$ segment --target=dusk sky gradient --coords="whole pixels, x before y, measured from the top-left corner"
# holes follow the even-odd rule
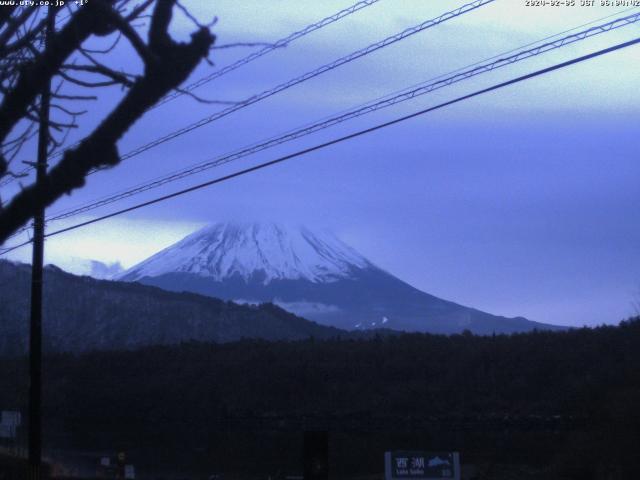
[[[425,292],[491,313],[565,325],[616,323],[634,313],[633,303],[640,295],[640,169],[638,141],[640,49],[639,45],[519,84],[232,181],[47,240],[47,261],[63,265],[72,256],[133,265],[209,222],[234,219],[298,223],[331,230],[378,265]],[[131,159],[116,168],[91,176],[86,187],[52,206],[47,213],[55,213],[269,137],[517,47],[621,11],[632,12],[619,7],[531,8],[522,0],[500,0],[334,70]],[[201,97],[239,101],[401,30],[464,4],[460,1],[384,0],[196,90]],[[634,24],[458,84],[172,184],[71,220],[49,225],[50,231],[85,220],[415,111],[538,69],[640,36],[640,25]],[[273,41],[354,3],[350,1],[192,1],[184,3],[204,22],[217,15],[218,44]],[[121,154],[225,107],[200,104],[184,96],[148,113],[119,145]],[[88,132],[122,94],[118,87],[106,90],[71,141]],[[203,65],[192,75],[190,82],[251,52],[249,48],[213,50],[214,67]],[[141,68],[125,44],[114,53],[113,65],[129,69]],[[177,13],[172,33],[184,39],[195,27]],[[29,261],[29,247],[12,252],[10,259]],[[14,184],[3,192],[3,199],[16,188]]]

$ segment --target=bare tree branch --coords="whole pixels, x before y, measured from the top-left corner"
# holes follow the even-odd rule
[[[183,89],[178,87],[174,89],[174,90],[180,93],[188,96],[200,103],[207,104],[233,105],[237,105],[243,102],[235,101],[230,101],[210,99],[205,99],[195,94],[191,91]]]
[[[207,24],[203,24],[198,21],[189,11],[189,10],[180,3],[179,0],[176,0],[176,5],[189,20],[191,20],[194,25],[198,28],[206,28],[208,29],[212,27],[217,23],[218,19],[219,18],[215,17]]]
[[[43,33],[47,23],[47,17],[41,19],[37,26],[28,28],[26,30],[22,36],[17,36],[17,40],[10,44],[4,43],[0,39],[0,55],[6,55],[20,50],[28,46],[31,42],[35,41],[37,37]],[[34,14],[33,21],[37,18]]]
[[[120,83],[130,88],[133,84],[133,80],[134,76],[130,74],[122,73],[113,70],[101,64],[89,65],[84,65],[66,64],[61,68],[64,70],[72,70],[99,74],[111,78],[111,83]],[[67,73],[65,78],[69,80]],[[100,87],[105,85],[96,85]],[[84,82],[85,86],[88,82]]]
[[[191,41],[187,43],[177,43],[167,34],[175,0],[156,0],[149,29],[147,48],[152,54],[145,64],[144,73],[136,79],[121,101],[93,132],[83,139],[76,147],[66,150],[60,162],[50,169],[42,181],[28,187],[14,197],[0,213],[0,244],[19,228],[27,223],[36,209],[48,206],[62,196],[84,185],[87,174],[94,169],[115,166],[121,161],[116,144],[135,122],[152,106],[173,89],[178,87],[207,55],[215,38],[207,28],[200,28],[191,35]],[[41,55],[51,63],[42,66],[39,59],[27,75],[33,82],[35,73],[52,76],[59,74],[66,58],[86,40],[95,26],[106,27],[95,16],[102,8],[84,8],[79,10],[62,31],[55,38],[52,47]],[[21,95],[13,98],[5,97],[0,109],[0,139],[5,138],[10,129],[6,127],[5,121],[14,123],[29,114],[28,110],[38,92],[37,87],[28,86],[21,76],[20,82]],[[77,29],[73,38],[64,37],[72,45],[61,45],[61,39],[70,27]],[[9,104],[19,109],[19,115],[8,109]],[[94,5],[101,0],[95,0],[85,6]],[[102,6],[113,3],[102,1]]]
[[[47,81],[53,77],[59,70],[62,64],[92,33],[95,29],[104,25],[104,16],[99,14],[99,9],[93,6],[97,4],[103,4],[108,0],[95,0],[87,4],[74,15],[66,26],[59,32],[52,36],[51,45],[31,64],[26,65],[21,71],[19,78],[14,88],[5,95],[0,106],[0,142],[4,140],[15,125],[26,113],[28,107],[39,93]]]
[[[34,7],[29,7],[24,9],[20,15],[16,18],[9,17],[7,20],[8,27],[0,34],[0,52],[3,52],[6,46],[11,39],[18,31],[28,19],[32,15],[38,10]]]
[[[128,15],[124,17],[125,21],[130,22],[136,19],[141,18],[142,13],[147,10],[149,6],[153,3],[154,0],[146,0],[141,4],[134,8],[132,12]]]
[[[8,22],[16,8],[16,5],[7,5],[0,9],[0,28],[2,27]]]
[[[116,11],[109,7],[104,9],[104,13],[115,26],[130,42],[138,54],[146,63],[155,61],[153,54],[132,26]]]
[[[106,48],[101,50],[99,49],[90,49],[84,46],[80,48],[80,51],[88,53],[97,54],[107,54],[114,50],[117,45],[122,37],[122,34],[119,30],[116,37],[114,41],[110,46]]]
[[[88,110],[78,111],[71,111],[64,107],[60,105],[56,104],[51,104],[50,108],[59,110],[65,113],[70,116],[75,117],[82,115],[88,112],[86,111]]]
[[[56,73],[66,80],[71,83],[82,87],[91,88],[96,88],[116,85],[120,83],[120,82],[114,80],[104,81],[89,81],[81,80],[70,75],[66,73],[62,70]]]
[[[52,98],[62,99],[69,100],[86,101],[97,100],[98,97],[94,95],[88,96],[90,95],[69,95],[59,94],[55,93],[57,94],[52,94]]]

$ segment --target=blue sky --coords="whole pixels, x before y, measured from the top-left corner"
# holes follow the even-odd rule
[[[379,265],[417,287],[438,296],[494,313],[568,325],[615,323],[633,313],[632,303],[640,291],[640,230],[636,210],[640,203],[637,114],[640,47],[635,47],[475,99],[264,171],[47,241],[47,260],[61,264],[71,255],[131,265],[208,222],[231,219],[295,222],[331,229]],[[130,160],[115,169],[92,176],[86,187],[50,208],[51,214],[235,149],[511,49],[624,10],[620,7],[530,8],[519,0],[498,1],[337,69]],[[375,5],[308,36],[196,91],[204,97],[238,101],[403,29],[464,4],[460,1],[382,0]],[[640,26],[632,25],[480,77],[294,142],[91,213],[96,215],[183,187],[426,107],[539,68],[640,36]],[[190,1],[191,9],[204,21],[217,14],[219,20],[214,29],[220,44],[244,41],[272,41],[353,3],[349,1]],[[220,106],[202,105],[185,96],[147,114],[119,145],[123,152],[214,112]],[[204,64],[193,76],[192,81],[252,51],[245,48],[212,51],[215,68]],[[106,90],[83,126],[86,132],[122,93],[117,89]],[[129,49],[122,47],[113,58],[114,65],[138,68]],[[186,36],[194,27],[178,15],[173,24],[174,35]],[[20,249],[13,258],[27,260],[29,249]]]

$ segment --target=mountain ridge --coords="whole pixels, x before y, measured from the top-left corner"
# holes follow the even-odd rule
[[[422,292],[384,270],[330,233],[318,233],[306,227],[287,227],[276,224],[252,223],[216,223],[193,233],[121,274],[118,278],[127,281],[136,281],[174,291],[190,291],[218,298],[251,303],[273,302],[296,314],[325,325],[347,330],[376,328],[381,325],[394,330],[450,334],[470,330],[477,334],[510,333],[540,329],[556,329],[563,328],[529,320],[523,317],[510,318],[491,314]]]
[[[177,344],[194,340],[221,343],[250,338],[269,340],[298,340],[313,337],[320,339],[346,335],[346,332],[301,318],[274,305],[248,306],[187,292],[173,292],[143,284],[95,279],[87,276],[76,276],[50,264],[44,271],[43,345],[46,351],[73,352],[138,348],[144,346]],[[30,265],[0,260],[0,336],[0,354],[24,354],[28,342],[30,271]]]

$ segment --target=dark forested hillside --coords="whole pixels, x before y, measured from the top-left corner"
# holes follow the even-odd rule
[[[137,284],[99,280],[72,275],[52,266],[45,268],[44,299],[44,350],[77,352],[100,349],[104,350],[141,347],[145,345],[172,344],[193,340],[224,342],[238,340],[244,337],[269,339],[302,339],[311,336],[325,338],[339,334],[339,330],[317,324],[295,316],[273,305],[244,306],[194,294],[169,292],[156,288]],[[0,353],[8,354],[24,352],[28,336],[30,269],[28,265],[0,261]]]
[[[296,460],[299,433],[305,428],[330,430],[336,469],[371,472],[381,471],[382,451],[394,448],[459,449],[467,461],[521,463],[533,465],[545,474],[541,478],[608,478],[588,475],[601,469],[632,468],[640,435],[640,320],[613,327],[481,337],[470,335],[439,336],[415,334],[360,340],[273,342],[249,340],[225,344],[190,343],[138,350],[49,356],[45,365],[46,431],[51,443],[67,442],[74,447],[108,448],[114,444],[169,452],[166,458],[197,456],[203,464],[215,457],[217,467],[233,469],[243,464],[239,452],[251,452],[267,466]],[[26,398],[25,360],[7,357],[0,364],[0,378],[17,388],[0,390],[0,405],[17,405]]]

